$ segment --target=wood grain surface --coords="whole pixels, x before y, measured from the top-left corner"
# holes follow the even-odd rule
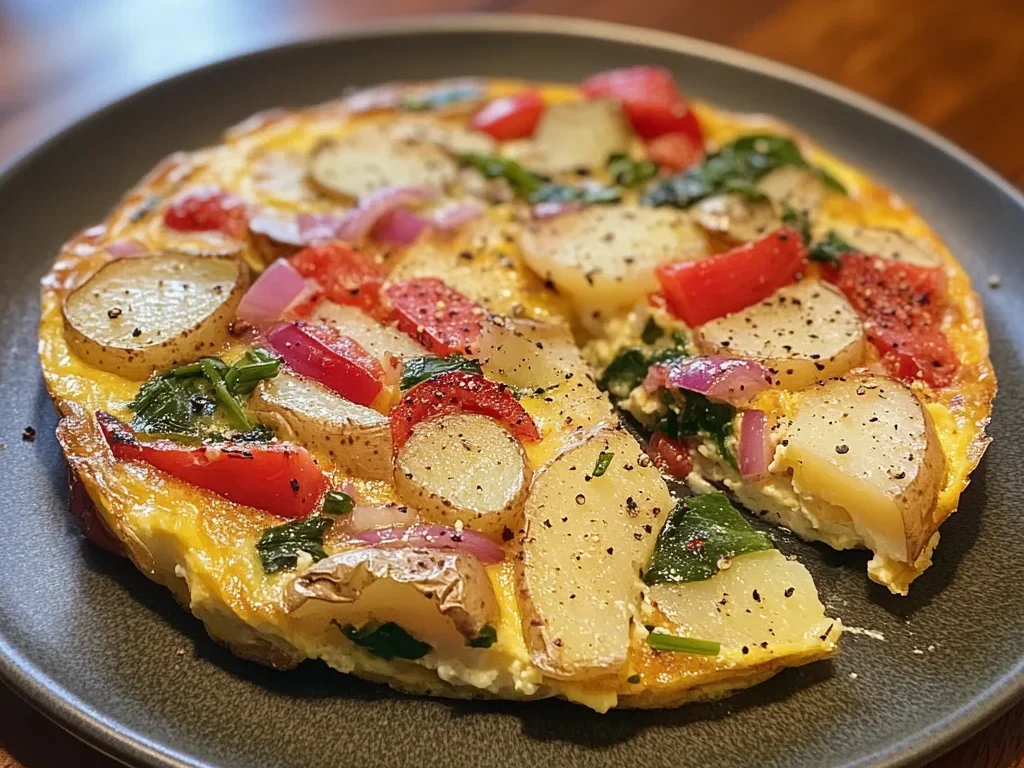
[[[341,28],[352,22],[438,12],[500,11],[584,16],[671,31],[724,44],[795,66],[836,81],[914,117],[970,151],[1020,187],[1024,179],[1024,0],[645,0],[309,0],[195,0],[163,3],[150,0],[0,0],[0,159],[5,160],[97,105],[167,75],[256,47]],[[83,746],[0,686],[0,768],[113,767],[115,762]],[[928,768],[1024,768],[1024,707],[1023,703]]]

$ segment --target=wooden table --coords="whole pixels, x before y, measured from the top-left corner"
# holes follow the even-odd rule
[[[500,11],[578,15],[672,31],[725,44],[799,67],[851,87],[912,116],[966,148],[1019,186],[1024,185],[1024,4],[1015,0],[648,0],[339,0],[201,0],[185,4],[112,0],[108,2],[8,0],[0,11],[0,157],[7,158],[55,128],[104,101],[163,76],[257,46],[324,32],[350,22],[428,12]],[[0,768],[44,768],[57,765],[112,768],[115,763],[75,741],[0,686]],[[931,768],[1024,768],[1024,703],[937,762]]]

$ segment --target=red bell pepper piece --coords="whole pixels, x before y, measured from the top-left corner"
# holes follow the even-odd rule
[[[390,420],[393,448],[396,453],[406,441],[417,424],[453,413],[472,413],[484,415],[501,422],[521,441],[538,441],[540,434],[532,418],[515,397],[506,385],[491,381],[475,373],[455,371],[434,377],[410,389],[390,414]]]
[[[656,163],[663,170],[674,172],[685,170],[701,162],[704,158],[703,147],[695,142],[687,135],[683,133],[668,133],[651,140],[647,145],[647,153],[649,158]]]
[[[389,302],[398,328],[438,355],[461,354],[471,354],[476,347],[482,331],[483,308],[475,302],[436,278],[428,277],[411,279],[386,286],[383,292]]]
[[[315,280],[324,290],[326,297],[336,303],[356,306],[371,314],[375,314],[379,306],[379,292],[385,278],[385,271],[373,259],[352,249],[345,242],[336,241],[307,247],[294,254],[289,260],[292,266],[304,277]]]
[[[695,114],[678,88],[671,73],[664,68],[649,66],[635,66],[598,73],[585,80],[580,86],[587,98],[609,98],[619,100],[636,133],[647,141],[669,133],[682,133],[700,147],[704,144],[703,133]]]
[[[655,432],[649,440],[648,453],[656,467],[664,473],[678,479],[684,479],[692,469],[692,459],[687,447],[659,432]]]
[[[145,462],[180,480],[219,495],[232,502],[266,511],[284,518],[302,518],[314,513],[329,486],[328,480],[305,448],[289,443],[204,445],[195,446],[183,445],[168,439],[141,442],[128,426],[109,414],[99,411],[96,417],[103,434],[115,457],[120,460]]]
[[[370,406],[384,387],[385,373],[378,359],[349,337],[328,326],[312,324],[300,321],[295,323],[280,323],[271,328],[266,337],[267,343],[294,372],[315,380],[342,397],[360,405]]]
[[[248,214],[244,201],[237,196],[219,189],[211,189],[193,192],[173,202],[164,212],[164,222],[167,227],[179,231],[219,231],[230,236],[240,239],[246,236],[248,225]]]
[[[670,310],[691,328],[742,309],[766,298],[783,286],[793,282],[804,267],[806,259],[806,251],[799,233],[790,227],[782,227],[758,241],[745,244],[730,251],[695,261],[666,264],[657,268],[656,272]]]
[[[500,141],[528,138],[533,134],[545,108],[545,104],[539,92],[531,90],[489,101],[472,119],[471,126],[475,129],[488,134]]]

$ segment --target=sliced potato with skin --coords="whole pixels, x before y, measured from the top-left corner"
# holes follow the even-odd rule
[[[388,131],[393,140],[403,143],[431,144],[455,156],[470,153],[493,154],[496,148],[496,142],[487,134],[469,129],[461,125],[428,117],[404,117],[389,124]]]
[[[839,639],[834,620],[827,617],[810,574],[798,561],[788,559],[775,549],[744,555],[731,560],[730,565],[704,581],[654,585],[647,588],[647,599],[678,627],[672,634],[719,642],[724,649],[740,649],[744,647],[755,652],[784,653],[818,644],[827,632],[832,643]]]
[[[910,388],[895,380],[873,375],[854,375],[817,385],[802,394],[797,404],[797,412],[783,437],[771,467],[772,471],[791,471],[793,486],[798,494],[821,499],[846,510],[865,545],[877,554],[901,563],[914,563],[938,527],[931,514],[946,476],[945,458],[930,414]]]
[[[758,190],[766,195],[780,212],[787,208],[806,214],[812,221],[818,217],[825,194],[825,186],[809,169],[788,165],[772,171],[761,178],[757,185]]]
[[[706,198],[696,206],[696,220],[706,231],[725,240],[728,245],[760,239],[781,226],[779,217],[771,203],[764,200],[753,201],[738,193],[730,193]]]
[[[300,233],[296,219],[265,214],[252,217],[249,222],[249,240],[264,264],[269,264],[279,258],[288,258],[306,245]]]
[[[365,349],[383,362],[387,360],[389,355],[396,358],[417,357],[428,354],[427,350],[407,335],[390,326],[382,324],[358,308],[323,300],[317,307],[311,318],[312,322],[328,325],[356,341]]]
[[[879,227],[838,226],[833,228],[841,238],[860,252],[910,264],[928,267],[935,267],[941,264],[939,256],[921,242],[909,237],[898,230]]]
[[[254,391],[248,405],[250,411],[260,422],[272,427],[279,439],[292,441],[328,455],[347,472],[358,477],[375,480],[390,480],[392,472],[392,447],[389,419],[377,411],[345,400],[314,381],[283,371],[273,378],[262,381]]]
[[[519,530],[522,502],[528,486],[528,469],[520,442],[495,420],[478,414],[454,414],[419,424],[395,458],[394,485],[401,500],[416,509],[428,520],[447,525],[461,521],[466,529],[475,530],[500,540],[504,532]]]
[[[287,611],[302,620],[321,620],[326,625],[330,622],[360,626],[368,622],[395,622],[415,638],[440,651],[464,653],[466,640],[477,638],[486,625],[498,626],[500,611],[491,581],[483,565],[473,556],[457,552],[423,548],[360,547],[331,555],[307,568],[286,587],[284,599]]]
[[[555,175],[573,172],[579,169],[603,168],[610,154],[627,152],[634,136],[618,101],[597,100],[562,102],[547,106],[531,140],[507,146],[505,152],[529,169],[544,175]]]
[[[524,635],[533,663],[554,679],[578,680],[617,675],[628,659],[632,621],[638,610],[642,586],[640,575],[672,503],[666,483],[628,432],[622,426],[601,428],[582,444],[561,454],[534,478],[525,506],[525,525],[520,540],[521,549],[516,562],[517,588]],[[602,452],[614,454],[605,472],[599,478],[591,475]]]
[[[696,329],[694,337],[698,349],[703,353],[754,360],[768,367],[773,381],[787,389],[802,389],[818,381],[839,376],[862,362],[865,356],[866,342],[862,322],[844,297],[830,285],[810,278],[782,288],[765,300],[730,315],[711,321]]]
[[[313,153],[309,167],[310,179],[322,193],[348,201],[355,201],[381,188],[391,186],[422,186],[443,189],[458,177],[458,167],[455,161],[440,148],[432,144],[395,141],[382,126],[370,124],[337,140],[323,143]]]
[[[245,263],[233,256],[221,255],[204,256],[168,251],[111,261],[102,266],[83,284],[66,297],[63,308],[65,338],[72,351],[91,366],[135,380],[144,379],[152,373],[191,361],[203,355],[215,354],[226,339],[237,307],[249,283],[249,270]]]
[[[677,261],[699,259],[709,253],[707,239],[700,229],[684,212],[668,208],[656,208],[631,205],[592,206],[581,211],[530,223],[524,232],[521,241],[523,253],[529,267],[543,278],[551,280],[582,311],[609,311],[630,306],[659,286],[653,270],[660,264]]]

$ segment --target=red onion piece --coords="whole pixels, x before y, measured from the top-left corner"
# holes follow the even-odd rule
[[[531,210],[533,218],[538,220],[551,218],[565,214],[582,210],[584,206],[582,202],[544,202],[534,205]]]
[[[237,313],[239,318],[253,324],[261,324],[275,321],[294,303],[307,287],[307,282],[286,259],[278,259],[265,269],[249,289],[240,302]]]
[[[372,237],[377,240],[403,246],[411,244],[426,230],[430,228],[431,222],[427,219],[411,211],[405,207],[399,207],[385,214],[376,222],[371,231]]]
[[[342,518],[342,522],[348,530],[356,534],[379,528],[389,528],[406,527],[418,522],[419,518],[417,513],[407,506],[394,504],[374,505],[364,504],[355,506],[349,514]]]
[[[436,197],[436,191],[426,187],[384,187],[373,192],[361,199],[358,206],[347,214],[343,219],[337,235],[340,239],[353,243],[361,242],[368,236],[376,223],[386,214],[398,208],[407,207],[416,207],[426,204]]]
[[[340,234],[344,220],[331,214],[320,214],[302,213],[297,216],[297,228],[299,237],[305,245],[337,239],[342,239]]]
[[[767,415],[761,410],[752,409],[742,412],[738,445],[738,461],[740,474],[745,478],[756,478],[767,474],[769,465],[771,461],[771,452],[768,438]]]
[[[433,223],[438,229],[448,232],[453,231],[483,214],[486,207],[478,201],[470,200],[451,202],[435,210],[431,216]]]
[[[366,531],[356,536],[353,540],[373,546],[398,547],[420,547],[458,551],[475,556],[482,563],[486,565],[501,562],[504,558],[504,551],[497,543],[481,533],[467,530],[460,531],[452,527],[433,524],[415,524],[407,527],[379,528]]]
[[[675,387],[704,395],[709,398],[738,407],[745,405],[759,392],[770,386],[771,379],[767,368],[753,361],[714,356],[692,358],[664,365],[652,366],[644,382],[645,389],[652,392],[665,387]]]

